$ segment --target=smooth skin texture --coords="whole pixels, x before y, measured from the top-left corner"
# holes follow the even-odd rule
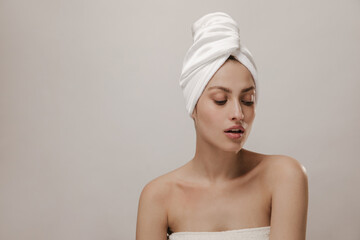
[[[156,178],[146,184],[141,193],[139,200],[136,233],[136,240],[167,240],[167,232],[201,231],[220,231],[258,227],[271,226],[270,235],[270,240],[304,240],[306,235],[308,200],[308,180],[305,168],[294,158],[283,155],[267,155],[250,151],[242,148],[249,134],[256,114],[255,107],[255,89],[245,90],[255,86],[251,75],[245,66],[235,60],[228,60],[215,74],[207,85],[198,102],[192,115],[196,132],[196,152],[194,158],[182,166],[170,172]],[[244,135],[238,140],[229,139],[224,133],[225,129],[240,124],[246,129]]]

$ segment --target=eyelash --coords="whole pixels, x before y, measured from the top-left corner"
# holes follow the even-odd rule
[[[227,100],[220,101],[216,101],[215,99],[215,103],[218,105],[224,105],[225,104]],[[254,104],[254,102],[251,102],[241,101],[244,102],[245,105],[250,106]]]

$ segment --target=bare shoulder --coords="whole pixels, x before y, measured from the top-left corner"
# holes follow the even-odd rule
[[[164,208],[168,208],[168,201],[173,191],[174,187],[180,180],[184,178],[184,171],[186,163],[185,165],[179,167],[169,172],[163,174],[149,181],[143,188],[141,194],[140,199],[145,198],[150,200],[148,201],[155,201],[160,204]]]
[[[298,188],[307,188],[308,180],[307,171],[304,165],[302,164],[296,159],[292,157],[284,155],[264,155],[264,170],[265,168],[264,174],[266,181],[269,185],[271,193],[278,187],[286,185],[290,186],[294,186]]]
[[[167,214],[167,197],[170,187],[169,175],[165,174],[154,179],[148,182],[143,188],[140,195],[138,207],[138,211],[136,233],[136,240],[155,239],[160,240],[165,240],[166,236],[168,223]]]
[[[142,190],[140,197],[140,201],[144,200],[153,202],[153,203],[161,205],[162,207],[166,209],[167,205],[167,198],[168,200],[172,190],[172,188],[177,177],[178,171],[182,168],[178,168],[155,178],[146,183]]]
[[[307,176],[307,171],[305,167],[296,159],[292,157],[284,155],[268,155],[267,160],[267,162],[268,172],[272,174],[270,175],[274,178],[298,177],[303,178]]]
[[[286,185],[307,188],[307,171],[304,165],[298,160],[292,157],[286,155],[274,154],[272,155],[259,153],[247,150],[243,152],[245,152],[249,159],[256,163],[257,162],[259,166],[259,172],[264,184],[269,192],[273,193],[274,189],[278,187]]]
[[[272,229],[271,238],[278,239],[305,239],[306,233],[307,212],[308,204],[308,178],[306,168],[296,159],[292,157],[283,155],[268,155],[264,162],[266,166],[265,177],[271,192],[271,223]]]
[[[288,171],[289,175],[292,171],[296,171],[300,174],[306,174],[306,170],[304,166],[296,159],[292,157],[285,155],[274,155],[264,154],[244,149],[245,154],[251,159],[256,161],[253,162],[261,162],[264,168],[273,173],[274,173],[274,171],[279,174],[280,172],[284,172],[286,174]]]
[[[170,187],[171,181],[171,175],[172,174],[169,173],[162,175],[155,178],[149,181],[143,188],[141,193],[140,198],[147,198],[150,200],[157,201],[163,204],[166,197],[169,192],[171,185]]]

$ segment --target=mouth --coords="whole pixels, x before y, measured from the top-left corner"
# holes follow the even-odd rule
[[[245,132],[241,129],[232,129],[230,130],[226,130],[223,132],[228,133],[243,133]]]
[[[232,130],[224,131],[226,136],[232,139],[238,139],[242,137],[244,132],[245,131],[243,131],[239,129],[234,129]]]
[[[242,137],[245,131],[244,127],[242,125],[238,124],[239,125],[235,125],[225,130],[224,131],[226,136],[232,139],[238,139]]]

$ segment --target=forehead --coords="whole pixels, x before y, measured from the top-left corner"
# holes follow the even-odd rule
[[[216,72],[210,80],[206,87],[207,88],[217,85],[223,85],[229,88],[233,88],[233,89],[249,87],[249,86],[254,85],[254,82],[252,76],[250,72],[244,65],[237,61],[231,60],[229,60],[224,63]]]

